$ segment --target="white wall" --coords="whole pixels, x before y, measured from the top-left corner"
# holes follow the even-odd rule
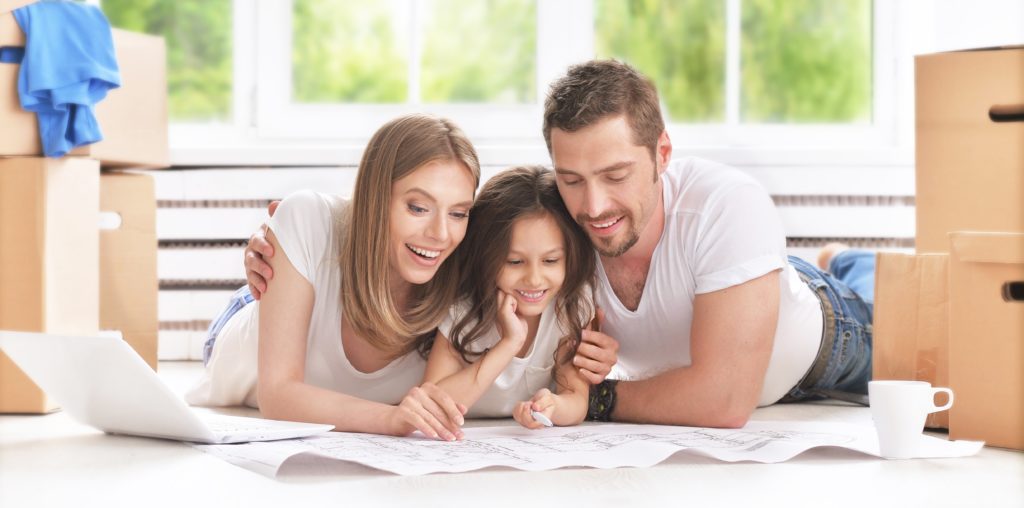
[[[916,54],[975,48],[1024,44],[1024,0],[926,0],[915,3],[921,17],[920,30],[914,49]]]

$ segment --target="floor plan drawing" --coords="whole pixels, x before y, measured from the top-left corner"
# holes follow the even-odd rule
[[[274,477],[285,462],[308,456],[351,462],[402,475],[414,475],[441,472],[462,472],[491,467],[509,467],[525,470],[542,470],[576,466],[604,468],[621,467],[644,467],[656,464],[679,452],[687,451],[727,462],[746,461],[773,463],[788,460],[812,448],[827,446],[851,449],[867,455],[878,456],[878,447],[873,428],[868,426],[798,422],[752,422],[742,429],[717,429],[647,425],[603,424],[532,431],[513,426],[466,428],[463,441],[445,442],[414,436],[405,438],[355,433],[331,433],[293,440],[235,445],[196,445],[205,451],[240,466]],[[948,457],[972,455],[980,449],[981,443],[958,441],[954,442],[923,436],[927,440],[921,456]]]

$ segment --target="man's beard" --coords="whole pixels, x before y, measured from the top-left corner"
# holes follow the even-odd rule
[[[635,245],[639,239],[639,233],[636,229],[636,223],[633,219],[632,215],[624,212],[612,212],[604,214],[600,217],[593,219],[582,215],[576,217],[578,224],[587,224],[600,221],[609,218],[619,216],[621,217],[620,221],[624,221],[628,220],[629,229],[625,231],[626,237],[618,246],[612,246],[606,243],[612,239],[591,236],[587,227],[591,243],[601,256],[606,257],[617,257],[622,255]]]
[[[617,257],[623,255],[637,243],[639,239],[639,235],[635,230],[631,229],[627,232],[627,238],[617,247],[606,247],[591,240],[600,255],[604,257]]]

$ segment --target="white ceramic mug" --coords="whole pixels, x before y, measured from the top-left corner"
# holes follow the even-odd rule
[[[870,407],[878,436],[881,455],[887,458],[912,458],[918,454],[918,444],[923,434],[924,425],[928,414],[948,409],[952,406],[954,398],[953,392],[949,388],[939,387],[933,388],[929,383],[921,381],[906,381],[884,380],[882,381],[870,381],[868,386]],[[935,403],[935,394],[943,392],[949,396],[945,405],[939,407]]]

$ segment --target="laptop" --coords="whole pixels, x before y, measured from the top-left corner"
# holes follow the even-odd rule
[[[334,426],[200,413],[193,410],[163,383],[149,365],[121,338],[108,336],[71,336],[22,332],[0,331],[0,348],[44,391],[63,407],[74,419],[108,433],[168,439],[211,444],[221,444],[288,439],[320,434],[332,430]]]

